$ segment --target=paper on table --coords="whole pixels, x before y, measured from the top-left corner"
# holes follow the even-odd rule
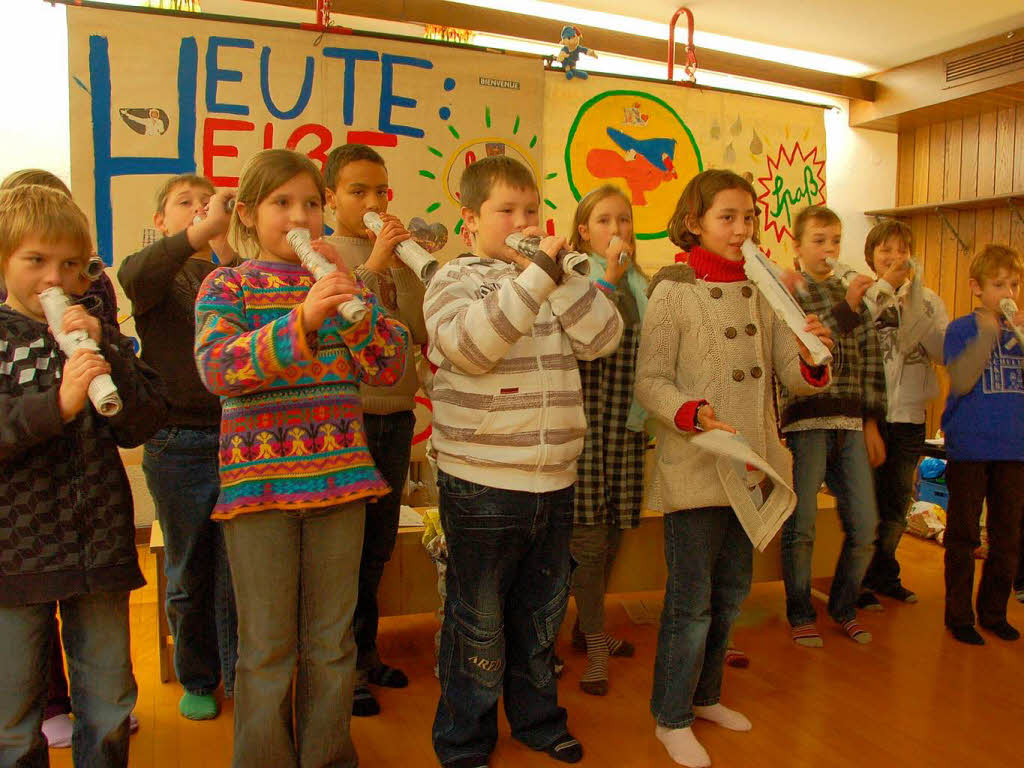
[[[423,519],[421,515],[415,508],[405,505],[401,505],[400,510],[399,523],[399,527],[414,527],[423,525]]]
[[[759,551],[763,551],[778,532],[795,507],[796,495],[792,488],[778,475],[768,461],[755,452],[741,435],[716,429],[698,434],[691,440],[691,444],[717,456],[716,468],[732,507],[752,543]]]

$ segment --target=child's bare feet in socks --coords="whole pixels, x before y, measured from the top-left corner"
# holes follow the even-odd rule
[[[707,768],[711,767],[711,760],[707,752],[697,739],[690,727],[682,728],[666,728],[659,725],[656,729],[656,737],[662,742],[673,761],[689,768]]]
[[[746,716],[719,703],[714,705],[704,706],[693,706],[693,712],[696,717],[713,722],[727,729],[737,731],[748,731],[752,729],[752,724]]]

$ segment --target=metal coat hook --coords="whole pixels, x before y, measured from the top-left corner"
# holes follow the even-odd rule
[[[696,85],[696,72],[698,65],[693,39],[694,35],[694,19],[693,14],[687,7],[683,6],[676,10],[671,19],[669,28],[667,74],[667,79],[672,82],[674,73],[675,53],[675,29],[680,15],[685,13],[687,17],[688,35],[686,49],[686,62],[684,69],[689,82],[679,81],[685,85]]]
[[[948,219],[940,207],[936,207],[935,212],[938,217],[945,227],[949,229],[961,248],[966,252],[969,252],[970,248],[964,241],[959,234],[957,230]]]

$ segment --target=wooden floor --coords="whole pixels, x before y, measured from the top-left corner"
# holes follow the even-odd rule
[[[754,731],[739,735],[699,721],[694,728],[717,766],[944,767],[992,768],[1021,765],[1021,726],[1024,721],[1024,641],[1007,644],[989,636],[985,648],[958,645],[942,628],[942,551],[937,545],[906,537],[900,553],[905,582],[921,596],[919,605],[905,606],[887,601],[885,613],[860,615],[876,639],[868,646],[855,645],[824,619],[825,649],[803,649],[790,642],[784,613],[781,583],[756,585],[735,633],[736,643],[753,657],[749,670],[727,670],[722,702],[744,711],[754,723]],[[620,596],[610,600],[608,619],[613,631],[637,644],[636,658],[611,660],[611,693],[602,699],[585,695],[577,688],[584,657],[571,652],[565,630],[558,649],[568,663],[561,684],[561,702],[568,708],[571,729],[584,745],[586,767],[673,766],[657,740],[648,707],[657,627],[632,621],[658,608],[659,594]],[[136,713],[142,726],[130,744],[132,767],[216,768],[230,765],[232,734],[230,701],[218,719],[203,723],[188,722],[177,714],[178,685],[160,683],[157,666],[154,560],[143,548],[139,550],[150,585],[132,595],[133,658],[140,689]],[[353,720],[354,735],[363,768],[435,766],[429,733],[439,689],[432,673],[434,618],[428,615],[383,620],[381,650],[385,660],[406,670],[412,682],[406,690],[378,690],[383,712],[379,717]],[[558,763],[511,740],[503,718],[501,736],[491,768],[551,768]],[[69,750],[50,750],[53,766],[71,766]],[[1011,603],[1010,622],[1024,628],[1024,606]]]

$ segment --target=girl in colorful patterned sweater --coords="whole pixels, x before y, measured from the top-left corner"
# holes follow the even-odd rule
[[[357,765],[349,730],[355,663],[352,623],[364,522],[364,503],[389,492],[367,451],[358,384],[389,386],[400,380],[405,367],[406,328],[382,312],[373,296],[355,279],[331,247],[316,239],[312,246],[339,269],[317,281],[301,264],[286,239],[290,229],[305,228],[318,239],[323,229],[324,183],[315,165],[305,156],[288,150],[267,150],[252,157],[243,170],[231,227],[234,248],[252,259],[211,272],[200,289],[196,307],[196,361],[203,383],[223,400],[220,440],[221,494],[212,518],[222,521],[237,600],[239,645],[235,690],[234,765]],[[356,295],[370,308],[355,324],[342,319],[336,309]],[[293,739],[292,674],[297,664]]]

